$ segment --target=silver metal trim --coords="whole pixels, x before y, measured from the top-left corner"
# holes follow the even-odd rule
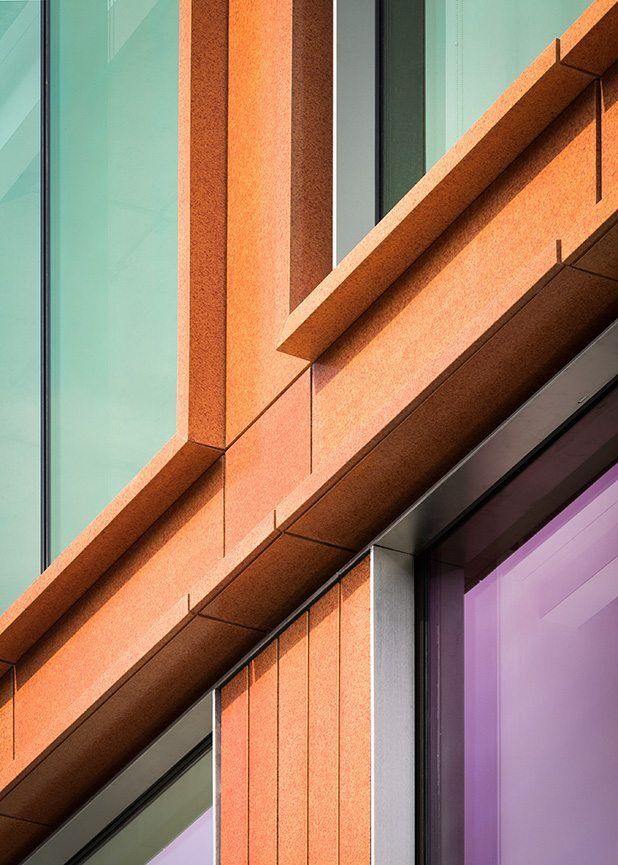
[[[413,556],[374,545],[370,553],[371,618],[371,865],[412,865],[415,854],[415,822],[414,815],[415,789],[415,706],[414,589]]]
[[[220,689],[216,689],[213,693],[213,718],[212,722],[213,738],[213,864],[218,865],[220,858],[220,832],[221,800],[220,793],[221,759],[220,739],[221,727],[221,694]]]
[[[139,755],[23,861],[21,865],[63,865],[141,796],[159,779],[212,732],[213,710],[212,692],[209,692],[188,710]]]

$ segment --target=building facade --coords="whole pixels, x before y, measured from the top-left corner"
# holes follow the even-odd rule
[[[0,281],[2,292],[0,575],[0,865],[176,865],[614,865],[618,858],[618,472],[618,227],[618,3],[614,0],[526,0],[467,3],[451,0],[0,0]]]

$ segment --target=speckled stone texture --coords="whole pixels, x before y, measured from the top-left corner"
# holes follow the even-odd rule
[[[370,775],[371,753],[370,708],[370,610],[369,559],[364,559],[296,620],[221,690],[221,864],[290,865],[300,862],[318,865],[370,865]]]

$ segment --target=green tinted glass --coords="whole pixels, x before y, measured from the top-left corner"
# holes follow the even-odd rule
[[[0,0],[0,291],[2,307],[0,324],[0,612],[11,604],[38,572],[39,564],[40,352],[40,95],[40,3],[35,1]]]
[[[208,752],[188,769],[86,860],[89,865],[138,865],[208,865],[213,862],[212,779],[212,752]]]
[[[335,0],[336,41],[335,132],[334,263],[347,254],[379,219],[386,214],[447,151],[555,38],[559,37],[590,4],[588,0],[398,0]]]
[[[553,39],[560,36],[590,4],[589,0],[488,0],[426,0],[425,26],[426,88],[426,168],[431,167],[483,113]]]
[[[174,432],[176,383],[177,237],[178,0],[56,0],[51,5],[51,347],[51,520],[53,556],[60,552],[134,476]]]

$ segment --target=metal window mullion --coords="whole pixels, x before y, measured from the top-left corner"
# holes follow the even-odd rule
[[[375,546],[371,550],[371,859],[372,865],[411,865],[415,860],[416,833],[415,828],[415,733],[416,729],[415,706],[415,600],[414,561],[411,555]]]
[[[40,181],[40,406],[40,567],[43,572],[49,565],[51,558],[50,523],[50,326],[50,4],[51,0],[41,0],[41,14],[40,101],[41,105],[40,120],[40,158],[41,162]]]
[[[221,793],[220,789],[221,769],[221,689],[217,688],[213,692],[212,740],[213,744],[213,861],[214,865],[219,865],[220,859]]]

